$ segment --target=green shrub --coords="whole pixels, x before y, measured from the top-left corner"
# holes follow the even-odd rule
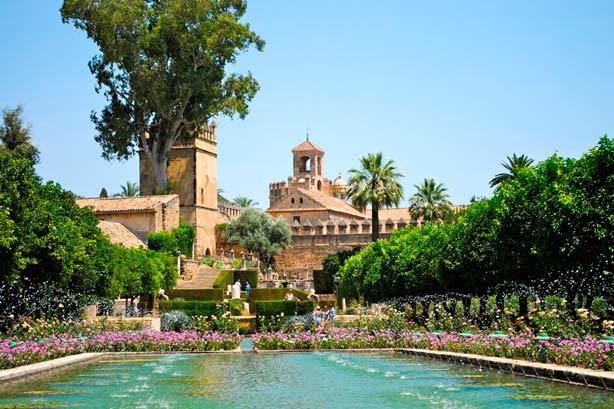
[[[316,294],[329,294],[334,292],[334,276],[327,271],[321,270],[313,270],[314,287]]]
[[[194,228],[187,223],[181,222],[179,226],[169,231],[151,232],[148,237],[148,248],[155,251],[164,252],[173,255],[178,251],[187,256],[192,257],[192,248],[195,235]]]
[[[159,302],[160,310],[161,312],[165,312],[175,310],[182,311],[189,316],[199,315],[206,316],[210,316],[216,314],[217,304],[215,301],[194,301],[172,300],[168,301],[164,300]]]
[[[242,260],[240,259],[233,259],[231,265],[232,268],[236,270],[236,269],[240,269],[242,266]]]
[[[232,316],[238,316],[242,313],[244,305],[243,306],[244,301],[241,299],[231,299],[229,302],[230,311]]]
[[[220,288],[215,288],[211,289],[177,289],[166,292],[170,299],[174,299],[181,298],[185,300],[196,301],[222,301],[224,297],[224,291]]]
[[[201,264],[206,265],[204,266],[212,267],[214,262],[213,258],[210,256],[204,257],[206,258],[201,259]]]
[[[187,330],[191,328],[191,321],[187,314],[182,311],[176,310],[172,310],[162,314],[160,322],[160,329],[165,332],[169,331],[182,332]]]

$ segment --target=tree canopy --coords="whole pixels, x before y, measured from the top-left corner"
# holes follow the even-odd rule
[[[381,152],[380,153],[370,154],[360,159],[360,168],[349,170],[350,177],[348,183],[348,189],[346,193],[347,198],[351,200],[352,204],[357,208],[364,209],[369,205],[371,206],[372,224],[372,241],[377,241],[379,237],[379,209],[385,207],[398,206],[403,197],[403,189],[398,180],[403,176],[398,170],[393,160],[385,161]]]
[[[412,216],[415,220],[421,219],[426,222],[435,222],[443,220],[448,212],[450,211],[451,203],[447,192],[447,188],[441,183],[436,183],[434,179],[426,177],[420,185],[414,185],[416,192],[410,199],[410,209]]]
[[[394,232],[389,240],[373,243],[348,259],[340,270],[342,293],[349,297],[376,301],[401,295],[456,293],[481,296],[486,294],[513,293],[526,297],[527,293],[542,294],[566,294],[571,302],[577,294],[592,296],[600,294],[614,299],[614,282],[611,274],[614,257],[614,140],[604,135],[597,145],[577,160],[554,155],[535,165],[517,170],[514,177],[502,183],[492,198],[476,201],[452,223],[427,223],[423,228],[411,227]]]
[[[241,213],[239,218],[230,222],[227,227],[225,234],[227,243],[236,244],[255,254],[257,254],[261,262],[262,267],[268,266],[274,264],[274,257],[289,245],[291,240],[291,232],[285,221],[281,219],[275,220],[267,213],[256,209],[247,209]]]
[[[0,125],[0,151],[3,150],[22,156],[34,162],[38,162],[39,154],[39,150],[31,143],[31,136],[30,127],[24,125],[22,120],[23,106],[16,106],[18,107],[5,109],[2,113],[2,125]]]
[[[254,46],[261,51],[265,43],[247,24],[240,21],[246,12],[246,2],[242,0],[115,0],[100,1],[82,0],[64,0],[61,10],[62,20],[84,31],[98,46],[100,53],[89,62],[89,67],[97,82],[96,91],[104,93],[108,103],[100,113],[91,113],[97,131],[96,140],[101,146],[105,158],[127,159],[141,148],[155,171],[157,188],[165,188],[167,184],[167,158],[172,147],[181,138],[190,137],[206,128],[213,117],[220,115],[246,117],[250,103],[260,87],[251,74],[227,73],[227,66],[235,64],[239,55]]]

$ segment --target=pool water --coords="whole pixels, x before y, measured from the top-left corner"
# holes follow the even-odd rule
[[[207,355],[167,355],[132,358],[105,358],[98,362],[54,373],[32,380],[0,385],[0,408],[151,408],[558,408],[614,408],[614,393],[557,383],[402,355],[328,352],[307,353]]]

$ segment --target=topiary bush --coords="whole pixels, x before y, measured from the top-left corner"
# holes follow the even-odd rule
[[[172,331],[177,332],[182,332],[191,329],[191,322],[190,318],[187,314],[182,311],[174,310],[167,312],[163,313],[161,317],[160,326],[161,331],[168,332]]]

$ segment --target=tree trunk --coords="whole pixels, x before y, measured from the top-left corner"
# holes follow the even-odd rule
[[[156,180],[156,184],[154,187],[154,195],[158,189],[165,189],[168,185],[167,168],[168,160],[166,155],[162,155],[151,161],[154,169]]]
[[[528,311],[528,296],[524,295],[520,295],[519,298],[519,315],[527,319]]]
[[[488,297],[484,295],[479,298],[479,309],[478,324],[481,328],[485,328],[486,327],[488,322],[487,311],[487,303]]]
[[[379,238],[379,228],[380,230],[379,221],[379,209],[377,205],[373,204],[372,205],[372,242],[376,242]]]
[[[471,296],[464,296],[462,299],[463,306],[463,310],[464,318],[467,320],[470,314],[471,302]]]

